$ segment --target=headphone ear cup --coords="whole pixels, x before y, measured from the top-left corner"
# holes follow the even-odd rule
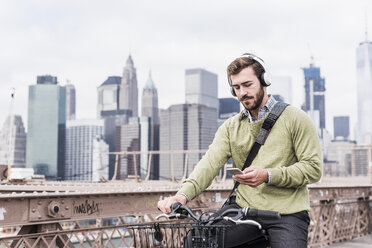
[[[228,80],[230,87],[231,94],[235,97],[236,97],[236,94],[233,87],[232,88],[232,84],[230,76],[228,76]]]
[[[234,88],[230,86],[231,93],[235,98],[236,96],[236,94]]]
[[[269,79],[268,74],[265,72],[261,74],[260,81],[263,86],[267,86],[266,87],[271,85],[271,83]]]
[[[259,80],[262,86],[267,86],[265,80],[264,76],[265,72],[263,72],[259,78]]]

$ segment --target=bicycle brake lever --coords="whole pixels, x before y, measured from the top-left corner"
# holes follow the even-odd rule
[[[169,219],[178,218],[182,215],[178,213],[176,214],[163,214],[165,213],[158,215],[155,219],[157,220],[163,217]]]
[[[236,222],[240,220],[244,217],[244,213],[242,209],[239,209],[238,213],[234,216],[230,217],[227,217],[232,220],[234,221],[232,222]]]
[[[253,225],[257,227],[258,227],[259,230],[263,229],[262,228],[261,224],[256,221],[252,220],[236,220],[233,218],[226,216],[225,215],[224,220],[225,220],[233,222],[236,224],[248,224]]]

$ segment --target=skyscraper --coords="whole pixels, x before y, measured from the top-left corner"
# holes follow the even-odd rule
[[[137,117],[138,115],[138,91],[137,82],[136,69],[133,62],[131,55],[130,54],[127,60],[125,68],[124,66],[123,74],[120,87],[120,109],[129,110],[131,118],[132,117]]]
[[[103,118],[103,117],[112,115],[121,114],[120,112],[119,101],[120,87],[121,81],[121,77],[115,76],[109,76],[97,89],[98,96],[97,107],[97,118]]]
[[[369,174],[369,170],[368,168],[372,161],[371,162],[371,157],[370,153],[371,151],[369,147],[365,146],[357,146],[353,151],[353,155],[354,159],[353,164],[354,162],[353,169],[353,174],[357,176],[363,175],[366,176],[371,174]]]
[[[141,135],[141,126],[138,117],[131,117],[128,124],[122,125],[117,127],[117,131],[118,135],[116,136],[117,142],[116,146],[120,149],[119,151],[129,152],[134,151],[140,151],[141,147],[140,139]],[[135,175],[135,170],[137,170],[137,175],[141,176],[142,171],[140,165],[141,165],[140,156],[125,155],[120,157],[120,165],[118,169],[118,178],[123,179],[127,178],[130,175]]]
[[[65,171],[65,176],[66,180],[84,180],[91,181],[93,178],[93,157],[94,143],[97,138],[103,137],[104,131],[104,120],[71,120],[66,122],[66,148]]]
[[[218,122],[218,126],[222,125],[224,121],[240,112],[240,102],[236,99],[232,97],[228,98],[220,98],[219,101],[219,111]]]
[[[308,68],[303,68],[305,79],[305,102],[302,106],[302,110],[303,110],[309,114],[319,132],[319,136],[323,139],[323,134],[325,130],[326,125],[325,110],[325,79],[320,76],[320,67],[315,67],[312,62]]]
[[[23,123],[21,116],[17,115],[9,115],[4,123],[0,133],[0,165],[11,165],[15,167],[26,167],[26,135]]]
[[[149,159],[148,152],[154,150],[151,141],[152,133],[154,129],[151,126],[150,117],[144,116],[139,117],[133,117],[129,119],[129,123],[121,126],[117,127],[117,147],[119,147],[121,152],[142,152],[135,155],[131,154],[127,155],[124,154],[120,156],[120,165],[118,169],[117,178],[124,179],[130,176],[135,176],[135,168],[137,171],[137,176],[140,176],[143,180],[148,174]],[[151,168],[150,179],[159,179],[158,159],[158,155],[153,155],[151,158]]]
[[[115,76],[109,76],[97,89],[98,94],[97,113],[97,117],[104,120],[104,141],[108,144],[110,152],[120,151],[116,146],[116,127],[128,123],[128,120],[131,114],[131,111],[124,109],[120,109],[120,94],[121,90],[120,86],[121,82],[121,77]],[[114,173],[115,160],[115,156],[109,156],[109,177],[111,178]]]
[[[370,147],[363,145],[357,145],[354,141],[340,140],[335,140],[327,147],[328,153],[327,159],[337,162],[334,175],[332,176],[365,176],[369,175],[369,170],[368,165],[371,164]],[[326,174],[328,174],[325,166],[325,168]]]
[[[240,111],[240,103],[237,99],[230,97],[228,98],[220,98],[219,101],[219,118],[228,118],[233,116],[234,115],[239,113]]]
[[[109,176],[109,157],[108,153],[109,151],[109,147],[106,143],[102,138],[103,137],[96,136],[93,141],[93,161],[92,168],[93,166],[92,173],[92,181],[99,181],[103,178],[106,179],[110,179]]]
[[[189,69],[185,71],[185,102],[188,104],[202,104],[208,107],[212,107],[217,109],[218,114],[218,108],[219,104],[218,97],[218,79],[217,75],[211,72],[202,69],[196,68],[198,69]]]
[[[141,132],[141,151],[143,152],[146,150],[150,151],[159,150],[159,120],[158,97],[157,90],[151,76],[151,71],[142,93],[142,105],[141,126],[143,130]],[[159,154],[155,154],[151,156],[151,170],[150,179],[159,179]],[[148,160],[150,159],[148,155],[142,152],[141,157],[141,167],[147,168]],[[143,136],[146,134],[142,132],[148,129],[143,127],[146,126],[147,121],[149,126],[148,131],[148,136]],[[147,120],[143,117],[148,117],[148,122]],[[149,141],[145,142],[146,138]],[[143,145],[148,142],[148,145]]]
[[[28,115],[28,127],[27,140],[26,163],[26,167],[30,168],[34,168],[35,174],[45,175],[49,179],[64,179],[65,142],[66,96],[66,91],[65,87],[59,86],[57,81],[57,77],[48,76],[37,76],[37,85],[29,85]]]
[[[98,93],[97,116],[105,121],[104,128],[105,137],[104,138],[105,142],[109,145],[110,152],[120,151],[120,145],[116,142],[121,134],[116,131],[118,126],[128,124],[129,118],[138,116],[138,93],[136,72],[131,55],[129,55],[123,71],[123,77],[111,76],[103,83],[98,88]],[[114,174],[115,160],[115,156],[110,156],[109,161],[109,172],[111,178]]]
[[[349,116],[335,116],[333,120],[334,124],[334,139],[336,139],[337,137],[341,137],[345,140],[348,140],[349,138],[350,133],[349,122]]]
[[[159,116],[158,101],[158,97],[157,90],[154,83],[152,79],[151,72],[150,72],[146,83],[142,93],[142,112],[141,116],[146,116],[151,118],[151,122],[155,124],[159,124]]]
[[[66,89],[66,120],[74,120],[76,117],[76,91],[74,85],[70,83],[68,83],[65,85]]]
[[[38,86],[40,84],[49,84],[53,85],[58,84],[58,82],[57,77],[49,75],[44,75],[42,76],[37,76],[37,82]]]
[[[359,144],[372,144],[372,78],[372,42],[368,42],[367,31],[366,34],[366,40],[360,43],[356,50],[356,56],[357,78],[357,108],[358,118],[356,139]]]
[[[181,150],[198,150],[207,149],[212,142],[217,128],[217,109],[198,104],[179,104],[177,105],[171,105],[168,109],[160,111],[160,151]],[[159,172],[160,178],[170,178],[172,169],[171,167],[172,161],[174,166],[174,176],[179,179],[184,175],[186,154],[160,154],[160,165]],[[187,173],[188,174],[192,171],[193,167],[199,161],[202,156],[202,154],[193,153],[188,155],[187,164],[188,164]]]
[[[355,159],[352,159],[352,154],[356,147],[355,143],[347,140],[335,140],[329,144],[326,148],[327,152],[325,159],[325,161],[333,161],[337,163],[333,167],[333,168],[328,165],[324,165],[325,175],[332,176],[349,176],[353,175],[353,167],[352,163],[355,162]]]

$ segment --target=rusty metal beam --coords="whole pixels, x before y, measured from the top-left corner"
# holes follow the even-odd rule
[[[29,238],[26,233],[34,227],[41,229],[60,222],[117,217],[122,220],[122,216],[141,216],[159,213],[156,208],[156,204],[159,199],[174,194],[180,186],[180,182],[155,181],[138,182],[134,180],[101,183],[59,182],[27,182],[16,184],[0,183],[0,226],[12,226],[21,225],[25,234],[19,233],[25,238],[25,242],[38,242]],[[309,247],[318,247],[364,235],[371,230],[371,207],[372,185],[364,184],[347,186],[339,184],[316,184],[309,187],[311,203],[311,220],[309,236]],[[219,208],[224,200],[228,195],[233,185],[233,180],[215,180],[213,184],[202,194],[190,203],[191,207],[205,210]],[[59,236],[52,238],[50,242],[66,242],[67,238],[57,231]],[[34,234],[40,239],[42,234]],[[46,243],[50,237],[44,237]]]
[[[75,191],[54,192],[41,191],[47,185],[44,185],[36,191],[5,194],[0,194],[0,226],[13,225],[25,225],[39,223],[50,223],[60,221],[90,219],[114,217],[128,215],[138,215],[157,212],[156,204],[158,200],[164,197],[172,195],[176,192],[178,187],[173,185],[153,187],[135,184],[127,185],[132,187],[126,187],[120,186],[116,183],[109,188],[98,186],[93,190],[92,184],[85,185],[89,190],[81,190],[74,188]],[[219,206],[227,195],[228,191],[221,192],[220,187],[215,186],[201,195],[192,202],[191,206],[207,208],[215,208]],[[12,186],[8,185],[8,189],[2,188],[7,192]],[[60,187],[55,184],[54,187]],[[85,184],[79,184],[80,187]]]
[[[126,182],[104,183],[83,183],[61,182],[51,182],[39,184],[16,185],[10,184],[5,184],[1,185],[1,192],[13,192],[0,194],[0,225],[22,225],[38,223],[47,223],[59,220],[73,220],[102,218],[129,215],[134,215],[152,213],[156,212],[156,203],[160,198],[175,194],[179,187],[179,183],[156,181],[151,181],[144,183],[139,183],[135,181],[124,181]],[[333,200],[338,201],[346,200],[369,199],[372,195],[372,186],[360,186],[352,187],[340,186],[324,187],[320,185],[310,187],[310,197],[313,208],[318,205],[323,201],[329,201]],[[231,189],[233,184],[232,180],[215,182],[202,194],[195,200],[191,204],[197,207],[209,208],[218,207],[227,196]]]

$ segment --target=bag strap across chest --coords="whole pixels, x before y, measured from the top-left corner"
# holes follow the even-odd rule
[[[272,128],[279,117],[284,110],[289,104],[281,102],[277,102],[264,121],[262,125],[254,143],[249,153],[243,166],[242,171],[251,165],[258,152],[260,148],[265,142]],[[230,193],[229,198],[238,186],[240,183],[236,181],[232,190]]]

